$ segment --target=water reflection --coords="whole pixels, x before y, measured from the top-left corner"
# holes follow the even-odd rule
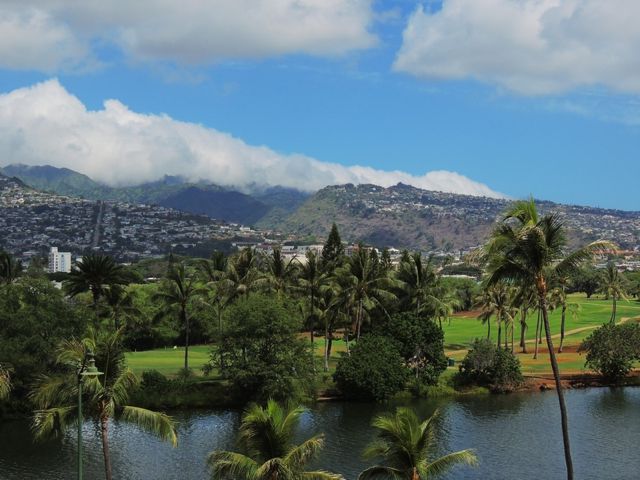
[[[445,478],[462,479],[563,478],[564,467],[557,399],[554,392],[532,394],[493,396],[413,402],[409,402],[421,418],[429,417],[438,407],[442,413],[440,443],[441,453],[475,447],[482,463],[478,469],[458,468]],[[581,479],[638,479],[640,475],[637,471],[638,456],[635,447],[640,441],[640,388],[575,390],[566,392],[576,476]],[[234,449],[240,412],[228,410],[203,412],[187,412],[176,415],[179,425],[179,445],[177,449],[125,423],[113,423],[111,442],[113,456],[114,478],[130,480],[147,479],[209,479],[205,457],[213,449]],[[326,436],[326,448],[316,466],[340,472],[352,480],[367,466],[360,453],[376,433],[370,425],[374,416],[394,409],[396,405],[337,403],[320,404],[303,416],[299,433],[300,440],[323,431]],[[74,477],[76,445],[74,431],[55,441],[34,444],[26,422],[8,422],[0,425],[0,480],[62,479]],[[84,425],[86,478],[102,478],[103,473],[100,443],[93,422]]]

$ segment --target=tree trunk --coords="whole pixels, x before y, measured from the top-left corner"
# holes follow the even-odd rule
[[[345,331],[345,336],[346,350],[348,355],[350,356],[350,350],[349,339],[349,335],[348,331]]]
[[[490,317],[487,321],[487,327],[488,325],[487,334],[487,339],[490,340],[491,330],[491,322]]]
[[[185,371],[188,370],[188,355],[189,341],[190,325],[189,318],[185,310],[182,310],[181,315],[183,317],[183,321],[185,325],[185,348],[184,363],[184,367]]]
[[[411,480],[421,480],[420,476],[416,467],[413,467],[412,472]]]
[[[514,335],[515,325],[513,321],[512,320],[511,331],[511,352],[513,355],[514,351]]]
[[[571,455],[567,413],[562,386],[561,386],[559,369],[553,346],[547,310],[546,299],[544,295],[540,295],[540,305],[543,319],[547,345],[548,347],[550,360],[556,385],[556,389],[560,408],[562,432],[566,467],[568,480],[573,480],[573,468]]]
[[[561,320],[561,333],[559,349],[558,348],[558,353],[562,353],[563,345],[565,334],[565,328],[566,308],[566,303],[563,303],[562,307]]]
[[[541,313],[539,309],[538,311],[538,315],[536,327],[535,342],[534,359],[537,359],[538,353],[539,340],[541,321]]]
[[[526,321],[527,313],[527,309],[523,309],[521,313],[521,331],[520,346],[522,349],[522,353],[527,353],[526,346],[526,335],[527,325]]]
[[[500,321],[498,323],[498,330],[497,347],[500,348],[501,346],[501,327],[502,325]]]
[[[314,313],[314,296],[313,287],[311,290],[311,312],[310,317],[311,321],[310,328],[310,339],[312,347],[313,347],[314,343],[314,322],[315,318]]]
[[[219,347],[220,353],[220,373],[221,373],[225,370],[224,363],[224,356],[222,346],[223,335],[222,322],[222,309],[220,303],[218,306],[218,319],[219,337],[220,349]]]
[[[105,415],[100,415],[100,425],[102,445],[104,461],[105,473],[105,480],[112,480],[112,470],[111,466],[109,446],[108,441],[108,417]]]
[[[357,318],[357,340],[359,341],[361,333],[362,315],[362,300],[359,301],[359,302]]]
[[[615,323],[616,313],[616,297],[615,294],[612,298],[612,313],[610,321],[611,325]]]
[[[329,332],[328,323],[325,328],[324,349],[324,371],[328,373],[329,367],[328,361],[329,355]]]

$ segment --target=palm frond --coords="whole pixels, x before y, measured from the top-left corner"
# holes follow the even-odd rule
[[[68,426],[77,421],[77,405],[72,405],[68,406],[36,410],[31,423],[31,429],[36,440],[41,440],[59,436]]]
[[[258,480],[257,476],[258,464],[252,459],[240,453],[224,451],[215,451],[210,453],[207,459],[207,463],[210,467],[212,471],[212,480],[234,480],[238,479],[249,480]]]
[[[148,410],[143,408],[131,406],[124,406],[120,418],[125,421],[133,423],[150,433],[165,441],[171,442],[174,447],[177,445],[177,435],[174,422],[171,417],[165,414]]]
[[[367,469],[360,473],[357,480],[405,480],[406,476],[401,470],[390,467],[382,466],[375,466]]]
[[[301,444],[294,447],[288,452],[284,458],[285,463],[292,468],[298,469],[303,467],[311,460],[316,457],[324,445],[324,434],[319,434],[305,441]]]
[[[439,458],[425,466],[424,471],[426,478],[442,474],[449,470],[454,466],[463,464],[472,466],[476,466],[478,463],[478,459],[473,450],[468,449],[448,454]]]

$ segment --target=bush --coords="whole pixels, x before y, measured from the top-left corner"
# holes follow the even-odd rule
[[[585,366],[598,372],[611,381],[618,381],[627,375],[633,366],[633,362],[640,359],[640,325],[629,323],[619,325],[605,324],[593,332],[579,347],[579,352],[587,352]]]
[[[334,381],[341,392],[348,398],[370,401],[382,401],[403,389],[410,373],[403,360],[395,344],[388,338],[376,335],[365,335],[352,347],[350,355],[343,355],[338,362],[334,376]]]
[[[395,344],[405,363],[413,370],[415,378],[425,385],[436,385],[439,377],[447,367],[447,360],[444,354],[444,335],[442,329],[433,321],[427,318],[418,316],[412,313],[402,313],[393,315],[387,322],[377,327],[376,333],[385,337]]]
[[[523,381],[519,360],[510,350],[497,347],[489,339],[476,339],[473,345],[461,363],[457,381],[462,384],[474,384],[488,387],[495,391],[510,391],[518,387]]]
[[[156,370],[147,370],[142,372],[142,377],[141,386],[144,388],[153,388],[163,386],[165,386],[169,381],[163,374]]]

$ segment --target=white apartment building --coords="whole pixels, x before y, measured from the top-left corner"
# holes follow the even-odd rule
[[[49,259],[49,273],[62,272],[69,273],[71,270],[71,252],[59,252],[57,247],[51,247],[48,259]]]

